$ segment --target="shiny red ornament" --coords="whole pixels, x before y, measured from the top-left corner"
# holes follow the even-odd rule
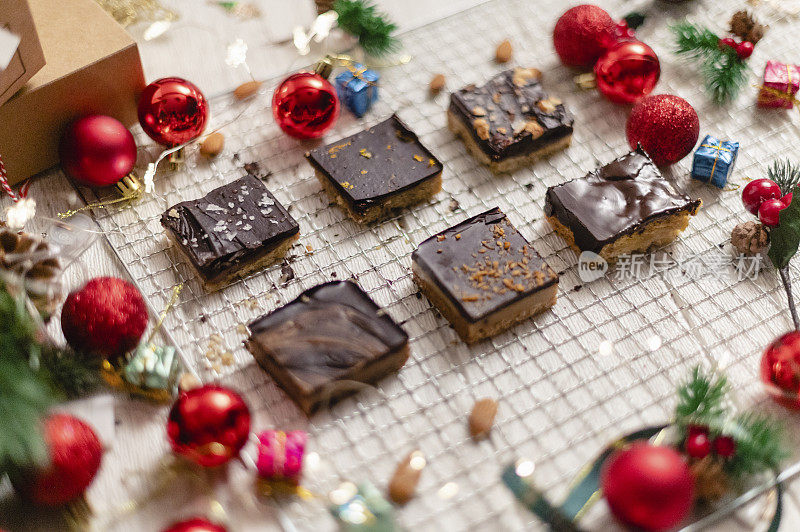
[[[198,517],[174,523],[162,532],[227,532],[227,530],[224,526],[216,524],[204,518],[196,518]]]
[[[708,429],[704,427],[692,426],[689,429],[685,444],[686,453],[691,457],[701,459],[709,455],[711,451],[712,444],[709,435]]]
[[[325,134],[334,124],[340,112],[340,101],[334,87],[324,78],[318,74],[311,72],[299,72],[289,76],[280,84],[273,94],[272,105],[273,115],[277,124],[288,135],[298,139],[318,138]]]
[[[133,284],[122,279],[111,277],[99,277],[91,280],[82,288],[69,294],[62,308],[61,327],[68,344],[79,352],[95,354],[105,358],[121,356],[136,347],[146,328],[148,321],[146,304],[141,294]]]
[[[800,331],[792,331],[778,338],[766,348],[761,361],[761,379],[773,399],[780,404],[793,409],[800,409]]]
[[[174,451],[205,467],[212,467],[221,465],[236,457],[249,438],[251,413],[242,398],[236,393],[224,387],[216,385],[207,385],[181,394],[170,411],[167,426],[167,435]]]
[[[141,127],[156,142],[166,147],[173,147],[195,139],[203,133],[208,117],[208,103],[202,92],[192,82],[176,77],[170,77],[157,80],[149,84],[141,94],[138,105],[138,116]]]
[[[90,486],[101,465],[103,449],[101,442],[91,426],[79,419],[67,414],[53,414],[44,421],[43,433],[50,461],[48,465],[40,468],[15,472],[11,477],[14,488],[22,497],[37,504],[48,506],[60,506],[77,498]]]
[[[671,165],[680,160],[690,153],[697,142],[699,135],[699,118],[693,107],[685,99],[672,95],[652,95],[642,98],[633,108],[626,123],[626,134],[631,149],[636,149],[638,143],[647,152],[657,166]]]
[[[680,453],[669,447],[656,446],[646,442],[637,442],[626,448],[615,453],[606,461],[601,474],[601,483],[602,491],[614,516],[626,525],[649,531],[664,531],[672,528],[684,520],[692,509],[693,501],[694,481],[690,470]]]
[[[734,438],[730,436],[724,436],[715,437],[713,444],[713,449],[714,453],[724,458],[732,458],[736,452],[736,444]]]
[[[752,215],[757,215],[760,207],[763,202],[769,199],[780,198],[782,193],[780,187],[775,182],[770,179],[765,178],[761,178],[749,182],[744,188],[742,194],[742,200],[745,207]]]
[[[616,23],[606,11],[595,5],[580,5],[569,9],[558,19],[553,32],[553,41],[555,49],[564,65],[579,67],[591,67],[604,54],[608,47],[616,42]]]
[[[88,115],[76,120],[69,125],[62,136],[59,149],[60,160],[62,167],[71,178],[83,185],[97,187],[112,185],[130,173],[136,162],[137,150],[133,135],[124,125],[113,117],[102,115]]]
[[[788,207],[781,199],[775,199],[768,199],[762,202],[759,207],[758,214],[759,221],[764,225],[770,227],[775,227],[779,225],[779,219],[780,211]]]
[[[743,60],[749,58],[752,54],[754,50],[754,43],[747,41],[743,41],[735,46],[735,50],[739,58]]]
[[[597,86],[601,93],[612,102],[626,104],[635,102],[652,92],[660,76],[660,65],[658,57],[648,45],[635,40],[620,42],[614,45],[596,62],[594,69]]]

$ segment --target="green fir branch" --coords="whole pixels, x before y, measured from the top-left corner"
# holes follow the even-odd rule
[[[719,49],[719,37],[710,30],[687,22],[674,24],[671,28],[676,37],[676,53],[692,58],[696,58],[703,57],[712,52]]]
[[[678,388],[678,402],[675,413],[676,424],[682,427],[695,423],[709,425],[724,414],[723,402],[729,387],[726,376],[709,376],[697,365],[693,370],[691,378]]]
[[[800,165],[797,165],[788,160],[775,160],[771,166],[767,171],[767,177],[779,185],[784,195],[792,191],[792,189],[800,183]]]
[[[396,25],[392,22],[371,3],[365,0],[336,0],[332,9],[338,14],[337,26],[358,38],[360,44],[367,54],[375,56],[380,56],[396,50],[400,44],[392,34],[396,29]]]
[[[701,72],[704,78],[706,88],[715,103],[720,104],[726,103],[735,97],[746,80],[747,68],[745,61],[741,60],[733,49],[729,47],[720,48],[718,36],[710,30],[684,21],[671,27],[676,39],[675,49],[676,53],[688,58],[702,61]]]
[[[41,463],[48,458],[39,425],[40,418],[59,396],[47,378],[31,366],[31,360],[38,358],[42,350],[36,338],[38,327],[26,308],[23,297],[13,297],[0,283],[0,427],[0,474],[10,467]]]
[[[48,378],[60,392],[68,398],[74,398],[84,396],[98,388],[103,383],[100,373],[100,361],[98,357],[60,349],[50,346],[44,346],[39,362],[42,371],[46,373]]]
[[[766,416],[755,413],[743,413],[735,418],[734,423],[733,435],[736,443],[736,453],[726,465],[727,470],[734,476],[740,478],[767,470],[777,468],[782,460],[786,459],[789,455],[782,425]]]

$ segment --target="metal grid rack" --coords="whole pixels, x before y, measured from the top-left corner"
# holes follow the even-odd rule
[[[576,177],[628,151],[623,131],[628,109],[607,102],[594,91],[579,92],[572,83],[573,72],[560,66],[550,46],[550,28],[565,6],[558,0],[496,0],[403,35],[404,50],[414,58],[410,63],[382,70],[381,100],[362,122],[344,111],[328,141],[354,133],[396,112],[445,164],[443,191],[434,199],[375,226],[358,226],[331,204],[302,157],[308,146],[284,136],[273,123],[270,110],[271,82],[250,105],[225,96],[212,100],[212,128],[239,117],[224,129],[227,149],[210,163],[197,156],[196,146],[189,147],[185,168],[157,175],[156,193],[131,206],[94,211],[96,219],[154,309],[163,307],[176,283],[187,285],[179,303],[164,325],[195,369],[206,379],[220,380],[244,393],[258,419],[257,427],[304,428],[311,432],[310,448],[321,455],[321,464],[306,477],[309,488],[322,494],[342,480],[371,480],[382,488],[399,460],[412,449],[420,448],[429,459],[415,499],[398,513],[407,529],[483,530],[536,528],[535,517],[518,508],[498,478],[502,467],[519,456],[534,459],[540,486],[557,498],[572,477],[604,444],[622,433],[670,418],[675,388],[694,364],[724,364],[735,387],[740,407],[764,402],[756,374],[762,347],[790,326],[781,285],[772,267],[764,268],[756,280],[736,278],[732,265],[712,273],[713,256],[731,256],[725,247],[731,227],[747,218],[737,194],[688,180],[688,157],[666,174],[678,187],[705,204],[686,232],[665,251],[678,260],[698,256],[708,271],[693,277],[680,268],[632,279],[603,278],[583,285],[576,272],[577,257],[545,222],[542,209],[545,187]],[[244,324],[296,297],[302,290],[333,278],[356,280],[411,336],[411,357],[400,373],[308,420],[243,349]],[[493,206],[499,206],[561,277],[558,303],[552,310],[490,340],[468,348],[416,288],[410,276],[410,253],[428,236]],[[286,281],[278,264],[218,292],[205,294],[192,270],[166,239],[157,219],[170,204],[198,197],[243,175],[245,163],[258,163],[270,189],[300,223],[301,240],[290,252],[294,278]],[[426,87],[434,73],[445,73],[449,89],[484,81],[505,67],[492,62],[495,45],[506,37],[515,45],[512,65],[540,67],[547,91],[563,99],[577,119],[572,147],[530,167],[498,178],[473,160],[445,126],[446,93],[430,98]],[[789,113],[754,110],[755,89],[747,86],[738,100],[725,108],[714,107],[703,93],[699,74],[670,54],[667,22],[686,16],[715,28],[732,13],[719,2],[709,0],[653,11],[639,36],[654,47],[662,61],[662,77],[656,92],[682,95],[695,105],[701,117],[701,134],[712,133],[743,142],[733,183],[761,175],[768,160],[789,154],[800,140]],[[469,439],[465,420],[475,399],[495,396],[501,404],[491,439],[478,444]],[[768,35],[750,61],[753,84],[767,58],[789,57],[791,25],[773,17]],[[299,529],[331,529],[332,521],[319,507],[287,502],[285,509]],[[203,355],[216,334],[235,357],[233,365],[210,368]],[[603,5],[613,14],[629,11],[621,0]],[[139,132],[139,145],[150,141]]]

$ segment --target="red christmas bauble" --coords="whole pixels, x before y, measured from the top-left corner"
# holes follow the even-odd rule
[[[618,451],[607,460],[601,474],[601,485],[603,493],[613,514],[626,525],[650,531],[661,531],[670,529],[684,520],[691,510],[693,503],[694,480],[690,471],[682,456],[672,448],[652,445],[646,442],[637,442],[625,449]]]
[[[598,90],[611,101],[617,103],[633,103],[652,92],[660,76],[660,65],[659,60],[654,51],[647,45],[638,41],[624,41],[613,45],[596,63],[594,68]]]
[[[136,162],[137,150],[133,135],[124,125],[113,117],[101,115],[88,115],[76,120],[69,125],[62,136],[59,149],[60,163],[69,176],[79,183],[87,186],[100,187],[114,184],[131,172]]]
[[[671,165],[683,158],[691,152],[699,137],[699,118],[693,107],[685,99],[672,95],[651,95],[643,98],[635,105],[627,121],[626,128],[627,139],[632,149],[636,149],[638,143],[648,153],[657,166]]]
[[[227,532],[227,530],[224,526],[212,523],[212,522],[204,518],[194,518],[174,523],[162,532]]]
[[[248,440],[250,429],[250,413],[245,401],[236,393],[219,385],[206,385],[181,394],[174,404],[169,414],[167,429],[167,434],[173,449],[177,453],[205,467],[220,466],[236,456]]]
[[[148,316],[145,301],[136,287],[127,281],[112,277],[100,277],[91,280],[82,288],[69,294],[63,306],[61,317],[61,327],[67,342],[77,351],[96,354],[106,358],[120,356],[134,348],[142,337],[148,322]]]
[[[736,443],[733,437],[724,435],[722,435],[715,438],[713,444],[713,449],[714,453],[724,458],[732,458],[736,453]]]
[[[564,65],[579,67],[591,67],[615,41],[616,24],[609,14],[600,7],[593,5],[579,5],[568,10],[560,17],[555,26],[553,33],[553,40],[555,49]]]
[[[742,201],[747,210],[753,215],[757,215],[760,207],[763,202],[769,199],[781,198],[782,193],[780,187],[775,182],[770,179],[765,178],[761,178],[749,182],[744,188],[742,194]]]
[[[761,379],[773,399],[780,404],[793,409],[800,409],[800,331],[792,331],[781,336],[768,346],[762,357],[761,364]]]
[[[79,419],[66,414],[53,414],[44,421],[43,434],[48,451],[50,462],[44,467],[15,473],[11,478],[15,490],[23,497],[37,504],[49,506],[60,506],[80,496],[88,487],[96,476],[101,464],[103,450],[101,442],[91,426]]]
[[[706,427],[692,426],[689,429],[685,444],[685,449],[687,454],[692,457],[701,459],[710,454],[712,447],[708,429]]]
[[[199,137],[204,131],[208,116],[208,103],[202,92],[192,82],[176,77],[170,77],[157,80],[149,84],[141,94],[138,105],[138,116],[141,127],[156,142],[167,147],[174,147]]]
[[[289,76],[280,84],[273,94],[272,105],[273,114],[277,124],[286,134],[299,139],[319,138],[333,126],[340,112],[340,102],[335,89],[326,79],[316,73],[300,72]]]

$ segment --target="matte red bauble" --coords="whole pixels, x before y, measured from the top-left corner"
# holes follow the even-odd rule
[[[192,83],[181,78],[169,77],[154,81],[145,88],[140,97],[138,107],[138,116],[141,127],[156,142],[167,147],[173,147],[195,139],[203,133],[208,117],[208,103],[202,92]]]
[[[316,73],[306,72],[300,72],[287,77],[274,92],[272,103],[273,114],[277,124],[286,134],[299,139],[319,138],[333,126],[340,112],[340,101],[333,86],[324,78]]]
[[[208,520],[203,518],[194,518],[175,523],[162,532],[227,532],[226,528],[220,525],[215,524]]]
[[[560,17],[555,26],[553,33],[553,40],[555,49],[564,65],[579,67],[591,67],[616,40],[615,34],[616,24],[609,14],[600,7],[593,5],[579,5],[568,10]]]
[[[672,448],[652,445],[646,442],[638,442],[625,449],[618,451],[607,460],[601,474],[601,485],[603,493],[614,516],[626,525],[650,531],[661,531],[671,529],[685,519],[693,505],[694,481],[690,470],[681,455]]]
[[[173,449],[177,453],[205,467],[220,466],[236,456],[248,440],[250,429],[250,412],[244,401],[237,393],[218,385],[207,385],[181,394],[174,404],[169,414],[167,429],[167,434]]]
[[[780,404],[793,409],[800,409],[800,331],[792,331],[781,336],[768,346],[761,359],[761,379],[773,399]]]
[[[103,447],[93,428],[81,420],[66,414],[53,414],[44,421],[43,434],[48,451],[50,463],[42,468],[31,470],[24,470],[14,474],[11,478],[15,490],[23,497],[37,504],[49,506],[60,506],[80,496],[92,482],[101,465]]]
[[[655,164],[659,166],[671,165],[683,158],[691,152],[699,138],[699,118],[693,107],[685,99],[672,95],[653,95],[642,98],[634,107],[626,123],[626,133],[631,149],[636,149],[638,143],[649,154]]]
[[[612,102],[626,104],[635,102],[652,92],[660,76],[660,65],[659,60],[654,51],[647,45],[638,41],[627,41],[614,44],[597,62],[594,68],[597,86],[601,93]]]
[[[108,358],[122,355],[135,348],[147,327],[148,319],[146,304],[139,290],[131,283],[122,279],[111,277],[99,277],[91,280],[82,288],[69,294],[62,308],[61,321],[62,331],[69,345],[78,351]]]
[[[79,183],[87,186],[100,187],[114,184],[130,173],[136,163],[137,153],[136,145],[132,134],[124,125],[113,117],[101,115],[89,115],[78,119],[70,124],[65,131],[60,142],[59,154],[62,167],[70,177]]]

